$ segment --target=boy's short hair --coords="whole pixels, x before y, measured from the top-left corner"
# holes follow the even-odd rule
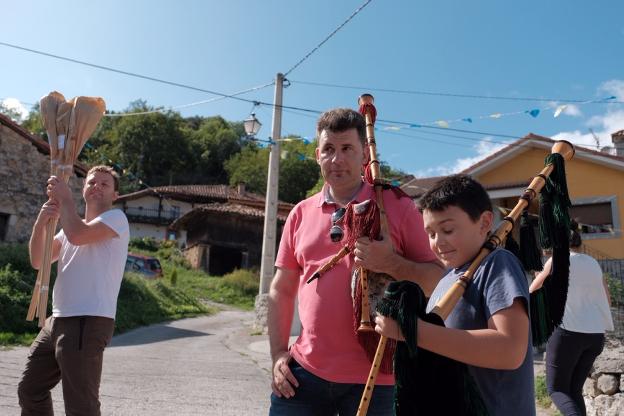
[[[99,165],[91,167],[87,173],[87,176],[95,172],[101,172],[110,174],[113,178],[114,182],[114,190],[117,191],[119,190],[119,176],[117,172],[112,167],[104,165]]]
[[[336,108],[322,113],[317,122],[317,136],[319,139],[323,130],[327,130],[333,132],[342,132],[354,128],[357,130],[360,141],[364,147],[366,143],[366,123],[364,117],[357,111],[347,108]]]
[[[450,206],[456,206],[466,212],[473,221],[477,221],[483,212],[488,211],[492,211],[492,204],[486,191],[480,183],[468,175],[462,174],[451,175],[439,181],[420,198],[419,203],[419,208],[422,213],[424,210],[435,211],[442,211]]]

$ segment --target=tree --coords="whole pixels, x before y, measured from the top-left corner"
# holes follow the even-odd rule
[[[224,163],[224,167],[229,177],[229,184],[235,186],[240,183],[244,183],[248,191],[264,195],[266,191],[267,175],[269,152],[267,148],[259,148],[253,144],[243,147],[241,152],[236,154]]]
[[[194,177],[196,181],[198,180],[204,183],[225,183],[229,180],[224,167],[224,163],[233,156],[241,151],[240,135],[233,126],[221,117],[211,117],[203,120],[196,130],[190,130],[190,140],[194,155],[196,155],[197,170]]]
[[[319,175],[319,168],[313,157],[315,145],[304,143],[298,136],[290,136],[284,139],[293,141],[282,141],[281,152],[278,198],[283,201],[294,203],[298,202],[305,198],[307,190],[317,182]],[[254,145],[249,145],[225,163],[225,168],[228,173],[230,185],[235,185],[242,182],[246,184],[246,188],[250,191],[265,195],[266,191],[269,153],[268,148],[259,148]]]
[[[36,103],[31,109],[21,124],[25,129],[32,133],[40,136],[47,140],[47,133],[44,128],[43,123],[40,112],[40,104]]]
[[[4,102],[0,101],[0,112],[15,121],[19,121],[22,117],[22,113],[16,109],[11,107],[7,106]]]
[[[194,170],[193,158],[186,138],[181,127],[183,121],[179,114],[174,112],[155,113],[123,117],[118,121],[112,123],[114,132],[108,136],[111,141],[110,152],[121,167],[127,169],[152,186],[187,183],[188,174]],[[148,107],[140,110],[149,112]],[[101,133],[106,136],[105,132]]]

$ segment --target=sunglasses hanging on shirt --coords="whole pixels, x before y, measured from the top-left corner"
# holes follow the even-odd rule
[[[331,217],[331,221],[332,225],[330,229],[330,237],[332,242],[339,242],[343,239],[344,235],[344,231],[337,223],[342,220],[346,212],[346,208],[340,207],[334,212]]]

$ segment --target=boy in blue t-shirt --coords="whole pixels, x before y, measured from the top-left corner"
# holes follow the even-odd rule
[[[496,249],[486,257],[476,271],[472,282],[445,322],[446,328],[419,319],[417,323],[417,344],[422,348],[466,364],[481,394],[489,415],[535,415],[531,340],[528,307],[529,297],[527,281],[521,265],[514,255],[503,249]],[[466,270],[486,241],[493,224],[493,214],[491,202],[485,190],[477,181],[466,175],[452,175],[437,183],[419,201],[431,249],[448,269],[431,296],[427,308],[428,313],[448,289]],[[379,315],[376,319],[376,331],[390,338],[404,340],[396,321]]]

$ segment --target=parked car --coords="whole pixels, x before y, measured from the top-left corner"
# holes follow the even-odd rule
[[[132,253],[128,253],[126,262],[125,271],[137,273],[144,275],[145,278],[149,279],[162,278],[162,268],[158,258]]]

